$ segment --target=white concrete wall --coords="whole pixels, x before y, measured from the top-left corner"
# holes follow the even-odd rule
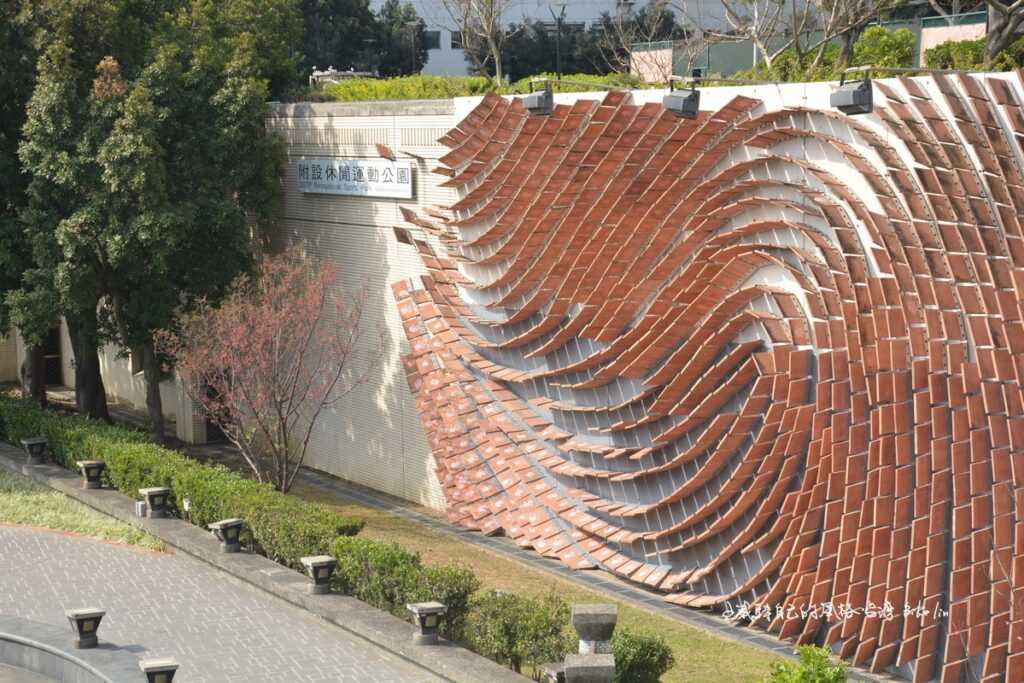
[[[0,382],[14,382],[18,380],[18,360],[15,337],[12,333],[6,336],[0,335]]]
[[[340,268],[345,289],[352,293],[364,287],[368,293],[363,321],[365,333],[358,353],[364,362],[372,358],[376,364],[367,383],[361,385],[320,421],[306,460],[310,466],[375,489],[442,510],[443,499],[434,474],[434,465],[400,359],[409,349],[391,293],[391,283],[424,273],[414,247],[397,242],[393,227],[403,223],[399,209],[403,206],[415,209],[453,201],[453,192],[438,186],[444,178],[430,172],[446,149],[435,141],[458,121],[457,106],[451,101],[436,102],[291,105],[272,106],[267,126],[283,135],[288,143],[288,163],[283,181],[283,201],[275,243],[301,243],[310,254],[334,261]],[[379,158],[376,143],[389,146],[401,160],[413,161],[414,199],[401,200],[300,193],[296,190],[295,163],[302,158]]]
[[[139,410],[146,411],[146,387],[142,372],[133,373],[131,360],[127,357],[119,359],[117,348],[108,345],[100,352],[100,364],[105,386],[109,396],[113,396]],[[175,381],[164,381],[160,385],[163,411],[165,416],[175,417],[177,412],[178,398]],[[73,384],[73,370],[70,382]],[[65,379],[65,384],[71,384]]]

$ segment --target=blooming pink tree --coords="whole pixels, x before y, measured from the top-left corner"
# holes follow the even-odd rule
[[[304,258],[295,249],[263,259],[254,277],[241,277],[218,306],[202,301],[194,311],[179,316],[177,330],[160,333],[158,349],[175,363],[189,395],[242,453],[257,479],[287,492],[303,462],[316,423],[322,413],[367,379],[377,354],[365,359],[359,372],[352,370],[366,292],[350,298],[339,293],[337,268],[329,262],[317,263]]]

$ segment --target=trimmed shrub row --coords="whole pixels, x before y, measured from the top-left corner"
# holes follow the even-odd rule
[[[481,585],[472,570],[455,564],[440,566],[425,566],[417,553],[408,550],[397,544],[358,538],[339,537],[331,545],[331,554],[339,561],[333,579],[333,587],[336,591],[353,596],[373,606],[404,619],[408,619],[407,604],[416,602],[437,601],[447,606],[448,610],[440,632],[443,637],[455,642],[463,642],[471,598]]]
[[[183,510],[183,498],[190,501],[189,521],[202,527],[211,522],[233,517],[245,519],[247,540],[251,540],[259,552],[284,565],[301,570],[300,557],[327,553],[335,537],[355,535],[364,526],[361,520],[339,514],[326,507],[282,494],[271,487],[246,478],[224,467],[202,464],[175,451],[149,442],[145,434],[128,428],[103,424],[78,416],[67,416],[43,410],[29,401],[11,396],[0,396],[0,438],[13,444],[24,438],[39,435],[46,436],[54,458],[66,468],[74,470],[76,460],[95,459],[106,461],[105,481],[123,493],[139,499],[138,488],[168,486],[173,491],[172,512]]]
[[[269,484],[259,484],[221,466],[204,465],[175,451],[153,444],[140,431],[46,411],[27,400],[0,394],[0,439],[14,443],[29,436],[47,436],[53,458],[72,471],[77,460],[94,459],[106,461],[105,483],[137,499],[140,487],[168,486],[172,491],[171,510],[176,513],[184,508],[183,499],[190,499],[189,521],[200,526],[233,516],[246,520],[247,534],[259,551],[279,563],[301,570],[300,557],[329,553],[339,561],[333,580],[333,588],[401,618],[408,618],[406,603],[437,600],[449,607],[440,634],[515,670],[561,660],[577,648],[568,604],[555,594],[533,597],[491,591],[477,595],[481,582],[470,569],[457,565],[425,566],[418,554],[393,543],[351,537],[362,529],[362,521],[275,491]],[[617,664],[616,683],[655,683],[674,663],[671,650],[661,637],[617,628],[613,642]]]
[[[477,593],[480,583],[472,571],[459,565],[424,566],[418,554],[393,543],[360,538],[337,538],[332,545],[331,553],[339,562],[332,582],[335,589],[402,618],[407,618],[406,603],[437,600],[449,608],[440,633],[448,639],[465,645],[479,654],[519,672],[528,669],[535,673],[542,663],[562,661],[577,648],[576,636],[570,624],[570,606],[555,593],[537,597],[494,591]],[[617,667],[615,683],[655,683],[675,663],[671,648],[662,637],[618,628],[612,640]]]
[[[654,87],[629,74],[594,75],[590,74],[564,74],[563,79],[567,83],[557,83],[555,74],[543,73],[520,80],[510,86],[497,83],[492,78],[477,76],[445,76],[417,75],[384,79],[353,79],[327,85],[320,91],[312,90],[298,99],[317,101],[337,100],[342,101],[405,100],[414,99],[448,99],[453,97],[482,95],[492,91],[503,94],[528,92],[530,80],[541,78],[551,80],[555,92],[580,92],[598,90],[605,88],[643,88]]]

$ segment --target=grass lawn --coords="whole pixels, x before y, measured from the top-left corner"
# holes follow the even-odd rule
[[[426,563],[442,563],[456,561],[470,567],[480,579],[485,589],[499,589],[525,594],[540,594],[553,590],[569,602],[615,602],[606,595],[585,589],[550,574],[502,557],[461,541],[456,537],[439,532],[380,510],[356,504],[337,504],[313,489],[297,481],[291,492],[305,498],[325,503],[342,512],[363,518],[367,523],[360,536],[395,542],[418,552]],[[666,638],[675,653],[676,665],[662,679],[663,683],[748,683],[759,680],[769,673],[769,663],[776,657],[760,650],[720,638],[707,632],[622,603],[617,603],[619,607],[619,625],[660,634]]]
[[[24,477],[0,469],[0,524],[11,524],[45,528],[73,533],[122,544],[133,545],[152,550],[164,550],[161,541],[131,526],[95,511],[57,492],[36,484]]]

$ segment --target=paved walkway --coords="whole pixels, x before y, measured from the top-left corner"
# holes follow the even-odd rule
[[[29,672],[9,667],[4,665],[0,665],[0,683],[51,683],[50,680]]]
[[[123,647],[140,657],[173,657],[182,665],[175,682],[202,683],[332,681],[410,683],[439,681],[434,675],[252,587],[232,579],[212,567],[183,554],[154,553],[58,533],[0,526],[0,612],[55,625],[66,625],[65,609],[94,606],[108,610],[99,630],[100,641]],[[0,670],[0,683],[13,679],[6,679]]]

